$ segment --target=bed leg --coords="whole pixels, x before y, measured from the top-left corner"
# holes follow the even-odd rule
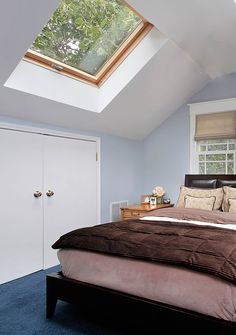
[[[55,298],[49,297],[47,296],[46,312],[46,318],[48,319],[53,317],[54,315],[56,305],[57,301],[57,299]]]
[[[56,305],[57,301],[57,297],[55,293],[52,281],[53,280],[49,277],[47,277],[46,284],[46,318],[48,319],[53,317],[54,315]]]

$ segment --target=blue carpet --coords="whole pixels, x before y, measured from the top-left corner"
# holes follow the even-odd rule
[[[40,271],[25,277],[0,285],[0,335],[29,335],[46,334],[61,335],[65,334],[70,335],[85,335],[89,334],[94,335],[104,335],[131,334],[132,332],[127,329],[124,324],[114,323],[108,320],[92,319],[80,312],[77,307],[67,303],[59,301],[57,304],[55,315],[53,319],[47,320],[45,317],[45,278],[47,273],[58,271],[60,267],[55,267],[44,271]]]
[[[162,314],[154,315],[154,322],[143,322],[144,319],[141,311],[141,318],[134,312],[135,318],[130,322],[124,321],[118,319],[122,311],[120,309],[116,311],[111,310],[111,316],[103,315],[103,316],[85,312],[83,314],[83,306],[76,306],[58,300],[54,317],[48,320],[45,316],[45,302],[46,298],[45,293],[46,274],[59,271],[59,266],[44,271],[40,271],[25,277],[0,285],[0,335],[65,335],[120,335],[118,334],[127,335],[139,334],[146,335],[155,334],[153,335],[168,333],[174,327],[175,331],[180,330],[183,335],[183,330],[187,330],[186,335],[191,331],[196,330],[196,322],[193,328],[190,322],[189,326],[181,321],[175,324],[174,317],[170,320],[162,319]],[[102,305],[96,306],[96,310],[101,310]],[[160,331],[164,324],[165,332]],[[128,310],[127,315],[130,320],[130,311]],[[225,334],[221,329],[220,334]],[[235,335],[235,332],[231,333]]]

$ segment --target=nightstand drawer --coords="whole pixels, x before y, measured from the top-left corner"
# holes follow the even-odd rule
[[[145,212],[131,210],[129,209],[123,209],[122,212],[122,218],[123,220],[132,219],[139,218],[145,215]]]
[[[139,211],[133,211],[132,210],[131,215],[133,218],[143,216],[144,213]]]
[[[138,219],[145,216],[146,214],[151,212],[151,211],[163,208],[172,207],[173,207],[173,204],[163,204],[154,206],[144,205],[140,204],[142,205],[135,205],[128,207],[121,208],[121,220]]]
[[[134,217],[133,212],[129,210],[123,210],[123,218],[125,219],[129,219]]]

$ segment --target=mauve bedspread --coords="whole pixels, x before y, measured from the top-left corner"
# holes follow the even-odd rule
[[[107,254],[164,263],[166,264],[179,265],[196,271],[208,273],[235,283],[236,279],[236,231],[208,226],[200,226],[183,222],[179,222],[134,220],[129,221],[104,224],[86,228],[82,228],[66,234],[61,237],[52,247],[56,249],[67,248],[71,248],[83,250],[89,250]]]
[[[196,209],[184,208],[179,208],[173,207],[175,208],[166,208],[159,210],[152,211],[146,214],[145,217],[150,216],[167,217],[175,219],[184,220],[192,220],[204,222],[208,223],[225,224],[235,224],[236,226],[236,213],[228,212],[224,212],[216,210],[212,211]]]
[[[221,280],[209,275],[174,266],[115,256],[81,250],[63,249],[58,251],[58,256],[63,274],[69,278],[131,294],[153,300],[194,311],[229,321],[236,321],[236,286],[231,283]]]

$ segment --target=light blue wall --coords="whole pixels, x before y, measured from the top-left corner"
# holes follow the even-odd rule
[[[143,172],[142,160],[140,160],[141,154],[141,143],[139,142],[106,135],[101,135],[101,145],[102,151],[101,156],[102,202],[102,212],[103,222],[107,222],[110,220],[109,215],[109,207],[110,201],[128,200],[130,204],[139,202],[141,193],[143,188],[142,180],[143,180],[142,174]]]
[[[170,198],[175,200],[178,192],[178,185],[183,184],[183,177],[188,170],[189,166],[189,126],[188,128],[189,118],[187,106],[184,106],[179,110],[170,118],[166,121],[156,130],[144,140],[143,144],[144,170],[144,193],[149,194],[155,186],[159,185],[163,186]]]
[[[180,185],[183,184],[185,174],[189,172],[189,165],[190,161],[189,148],[189,110],[187,104],[183,106],[142,142],[122,138],[93,132],[85,132],[78,130],[77,133],[101,137],[101,204],[102,222],[108,222],[110,219],[109,214],[110,202],[114,201],[127,200],[131,203],[138,203],[142,193],[150,193],[155,185],[163,185],[172,201],[176,201]],[[188,103],[236,97],[236,74],[223,77],[212,82],[196,95],[192,97]],[[0,121],[32,126],[54,130],[71,131],[71,130],[44,124],[37,124],[21,120],[4,117],[0,117]]]
[[[110,202],[113,201],[127,200],[131,203],[135,203],[139,201],[141,192],[143,187],[142,182],[142,177],[143,167],[140,161],[141,153],[141,146],[140,142],[94,132],[72,131],[76,133],[99,137],[101,140],[101,216],[102,222],[106,222],[110,221],[109,212],[110,214]],[[0,122],[7,122],[20,125],[45,128],[46,129],[73,132],[69,129],[66,129],[49,125],[36,123],[37,124],[26,121],[5,117],[0,117]]]
[[[190,157],[190,127],[189,108],[187,104],[183,106],[169,118],[158,128],[149,135],[143,142],[144,172],[144,192],[149,193],[155,185],[163,185],[174,203],[177,199],[179,190],[179,186],[183,184],[184,180],[184,174],[189,173]],[[210,83],[203,89],[191,98],[188,103],[200,102],[214,100],[230,98],[236,98],[236,73],[230,75],[224,76],[215,80]]]

